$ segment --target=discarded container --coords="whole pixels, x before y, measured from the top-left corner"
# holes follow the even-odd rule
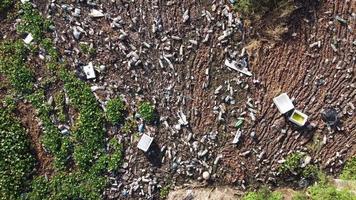
[[[147,152],[151,145],[153,141],[153,138],[147,135],[148,134],[143,134],[139,142],[138,143],[137,147],[145,152]]]
[[[23,43],[30,44],[33,40],[34,39],[31,33],[29,33],[23,41],[25,42]]]
[[[294,110],[293,114],[290,116],[289,120],[300,126],[304,126],[308,118],[308,116],[301,112],[297,110]]]
[[[283,114],[288,113],[286,112],[290,111],[294,109],[294,106],[291,100],[287,94],[285,93],[283,93],[273,99],[274,104],[276,105],[279,111]]]
[[[92,79],[96,78],[96,77],[94,69],[92,62],[91,61],[88,65],[83,67],[83,70],[85,74],[87,79]]]
[[[241,127],[243,123],[243,119],[239,119],[236,123],[235,126],[236,128],[240,128]]]

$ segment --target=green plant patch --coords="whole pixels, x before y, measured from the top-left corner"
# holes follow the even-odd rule
[[[29,3],[22,4],[22,8],[21,6],[22,11],[21,16],[21,20],[17,27],[17,29],[21,34],[26,33],[31,33],[35,41],[41,41],[43,38],[45,33],[48,32],[51,24],[51,22],[43,17],[42,16],[37,10],[33,8],[33,7],[30,3]]]
[[[249,192],[245,194],[242,198],[242,200],[282,200],[283,198],[282,194],[279,192],[273,192],[267,188],[263,188],[255,192]]]
[[[49,181],[43,176],[37,177],[32,183],[31,192],[26,195],[27,199],[32,200],[49,200],[56,199],[54,200],[71,199],[102,199],[102,195],[103,191],[107,184],[107,180],[106,178],[93,173],[87,172],[77,172],[67,173],[61,172],[52,177]]]
[[[42,144],[48,152],[50,152],[54,157],[54,167],[57,169],[64,169],[69,161],[69,157],[72,151],[72,145],[70,140],[61,134],[59,130],[53,123],[50,117],[52,110],[50,106],[47,103],[45,96],[44,91],[39,89],[36,93],[28,96],[27,98],[36,109],[37,111],[37,115],[42,122],[43,132],[41,139]]]
[[[156,116],[155,110],[153,105],[149,102],[145,101],[147,102],[144,102],[140,103],[139,108],[139,113],[144,120],[148,122],[153,122],[155,120]]]
[[[124,121],[124,113],[126,109],[124,101],[119,97],[118,98],[112,99],[108,101],[106,109],[106,115],[109,122],[113,124],[116,124]]]
[[[346,162],[346,163],[341,173],[340,178],[346,180],[356,180],[356,157],[353,157],[347,161]]]
[[[0,13],[4,12],[5,11],[13,5],[14,1],[12,0],[1,0],[0,3]]]
[[[30,143],[24,128],[20,124],[17,120],[12,117],[8,110],[4,108],[0,108],[0,153],[1,157],[0,162],[0,199],[19,199],[21,195],[26,189],[27,184],[29,184],[32,172],[33,172],[35,164],[35,160],[31,153]]]
[[[255,15],[262,15],[269,11],[271,11],[280,7],[281,7],[289,2],[288,0],[238,0],[234,5],[234,7],[237,11],[242,13],[244,15],[250,15],[248,16]]]
[[[89,169],[95,162],[96,158],[100,157],[103,151],[104,147],[104,139],[105,135],[104,126],[105,121],[103,112],[100,108],[89,86],[68,72],[63,69],[60,73],[61,78],[64,83],[64,87],[67,93],[71,103],[74,108],[78,109],[79,113],[79,117],[76,121],[75,127],[76,127],[73,131],[74,140],[75,140],[73,157],[75,162],[80,169]]]
[[[90,56],[94,56],[96,54],[96,50],[93,46],[86,43],[81,43],[79,44],[80,50],[81,50],[83,54]]]
[[[18,40],[19,41],[10,41],[0,44],[0,73],[5,74],[9,80],[11,84],[16,90],[18,92],[22,94],[27,94],[32,93],[35,79],[32,71],[25,66],[25,61],[27,57],[28,50],[25,46],[22,41]]]

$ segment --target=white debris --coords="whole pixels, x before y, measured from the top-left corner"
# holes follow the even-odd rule
[[[92,9],[89,15],[91,17],[97,18],[100,17],[104,17],[104,14],[102,13],[103,12],[95,9]]]
[[[276,105],[279,111],[283,114],[284,114],[293,109],[294,109],[294,105],[293,105],[292,101],[286,93],[283,93],[273,99],[274,104]]]
[[[92,62],[89,63],[89,64],[83,67],[83,70],[87,78],[88,79],[92,79],[96,78],[96,77],[94,69]]]
[[[208,180],[210,179],[210,173],[206,171],[204,172],[203,173],[203,179]]]
[[[241,134],[242,136],[242,132],[240,129],[238,130],[237,131],[234,138],[232,143],[235,144],[237,144],[240,140]]]
[[[34,39],[31,33],[29,33],[23,41],[27,44],[30,44],[33,40]]]
[[[188,125],[188,122],[185,114],[181,111],[177,112],[177,114],[179,119],[178,122],[179,124],[184,126]]]
[[[237,65],[236,61],[231,61],[230,63],[230,61],[226,59],[225,61],[225,65],[230,68],[239,72],[248,76],[252,76],[252,74],[250,71],[249,72],[247,68],[238,68]]]
[[[21,3],[24,4],[30,1],[31,0],[21,0]]]
[[[188,9],[184,12],[183,17],[183,23],[187,22],[189,19],[189,9]]]
[[[147,135],[148,134],[143,134],[139,142],[138,143],[137,147],[142,150],[146,152],[147,152],[147,151],[151,145],[153,141],[153,138]]]

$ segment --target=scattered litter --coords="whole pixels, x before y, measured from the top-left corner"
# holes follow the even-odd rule
[[[230,62],[227,58],[225,61],[225,65],[230,68],[239,72],[248,76],[252,76],[252,73],[250,71],[249,72],[247,68],[240,68],[242,67],[238,68],[237,66],[237,62],[236,61],[232,61]]]
[[[106,16],[102,13],[103,12],[95,9],[92,9],[89,15],[90,16],[96,18],[103,17]]]
[[[327,123],[330,126],[334,126],[339,122],[338,113],[335,108],[327,108],[329,109],[325,109],[322,113],[322,117],[323,121]]]
[[[289,120],[300,126],[304,126],[308,118],[308,116],[300,111],[296,110],[295,109],[293,113],[290,117]]]
[[[286,112],[290,111],[294,109],[294,106],[291,100],[287,94],[285,93],[283,93],[273,99],[274,104],[276,105],[279,111],[283,114],[288,113]]]
[[[242,125],[244,120],[242,119],[244,118],[240,118],[236,123],[235,126],[236,128],[240,128]]]
[[[34,39],[31,33],[29,33],[23,41],[27,44],[30,44],[33,40]]]
[[[335,19],[339,22],[344,25],[347,25],[347,20],[344,19],[339,16],[336,16]]]
[[[85,74],[87,79],[92,79],[96,78],[95,72],[94,69],[92,62],[89,63],[89,64],[83,67],[83,70]]]
[[[143,134],[141,137],[141,138],[138,143],[137,147],[145,152],[147,152],[151,145],[153,141],[153,138],[147,135],[148,134]]]
[[[242,131],[241,130],[237,130],[237,131],[234,138],[232,143],[235,144],[237,144],[240,140],[241,134],[242,136]]]

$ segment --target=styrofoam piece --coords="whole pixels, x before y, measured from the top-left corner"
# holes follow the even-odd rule
[[[286,112],[290,111],[294,109],[294,106],[291,100],[287,94],[285,93],[283,93],[273,99],[274,104],[276,105],[279,111],[283,114],[288,113]]]
[[[30,1],[31,0],[21,0],[21,3],[24,4]]]
[[[29,33],[23,41],[27,44],[30,44],[33,40],[34,39],[31,33]]]
[[[148,136],[147,134],[143,134],[141,138],[138,143],[137,147],[142,150],[146,152],[147,152],[147,151],[150,147],[153,141],[153,137]]]
[[[83,70],[87,78],[88,79],[92,79],[96,78],[96,77],[94,69],[92,62],[91,61],[88,65],[83,67]]]
[[[296,124],[300,126],[304,126],[307,121],[308,117],[308,116],[300,111],[296,110],[295,109],[293,113],[289,118],[289,120]]]

